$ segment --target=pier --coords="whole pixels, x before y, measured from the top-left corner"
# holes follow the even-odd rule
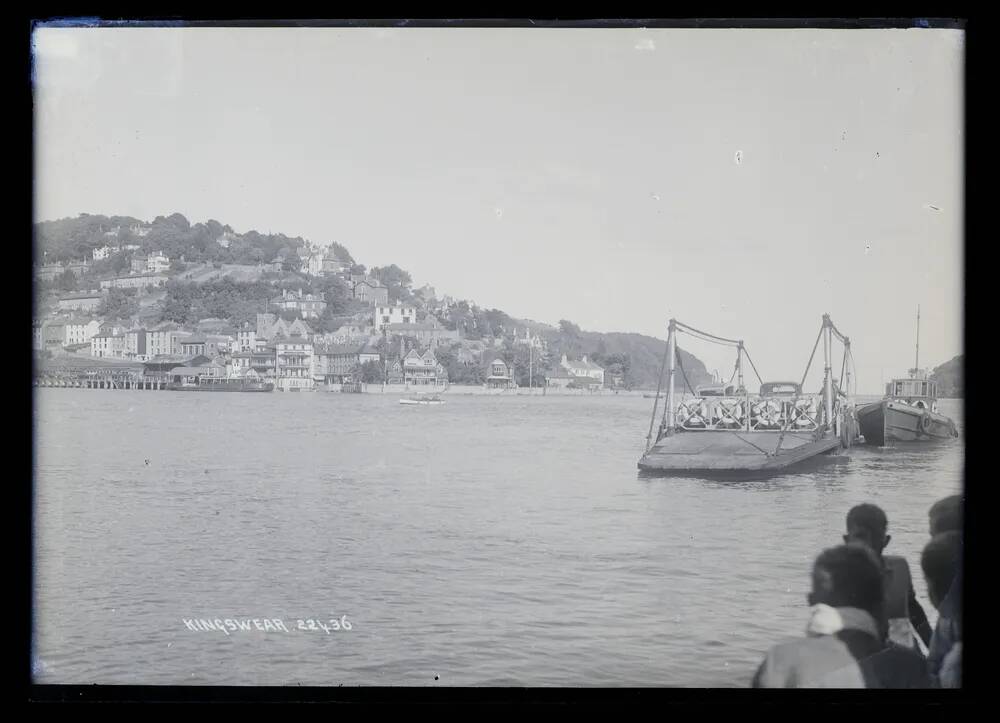
[[[137,372],[117,369],[97,369],[85,372],[75,371],[48,371],[38,375],[33,382],[36,387],[63,388],[136,390],[151,390],[155,391],[168,389],[166,379],[151,378]]]

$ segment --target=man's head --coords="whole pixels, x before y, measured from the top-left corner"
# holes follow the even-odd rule
[[[877,620],[881,619],[883,600],[883,576],[880,564],[871,549],[864,545],[850,544],[828,549],[821,553],[814,563],[812,578],[812,590],[808,597],[809,605],[825,604],[834,607],[850,607],[859,608],[872,614]]]
[[[952,530],[934,536],[924,549],[921,558],[921,565],[927,585],[929,599],[935,608],[939,608],[942,602],[949,592],[961,563],[961,549],[962,543],[961,534],[957,531]]]
[[[929,530],[932,537],[945,532],[962,530],[962,495],[953,495],[937,501],[929,510]]]
[[[880,556],[892,537],[886,534],[888,525],[886,516],[882,509],[872,504],[866,503],[853,507],[849,512],[846,519],[847,534],[843,537],[845,544],[862,544],[870,548],[876,555]]]

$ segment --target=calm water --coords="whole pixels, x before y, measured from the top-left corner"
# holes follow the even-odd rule
[[[822,548],[838,543],[849,506],[871,500],[888,511],[892,552],[909,558],[919,599],[934,620],[918,567],[931,503],[961,490],[962,441],[926,449],[852,450],[850,461],[803,474],[745,483],[639,478],[636,468],[653,401],[635,397],[449,397],[443,407],[401,407],[394,396],[327,394],[228,395],[43,389],[36,394],[36,681],[44,683],[279,685],[603,685],[746,686],[769,645],[803,633],[810,563]],[[281,618],[291,632],[193,632],[183,618],[266,618]],[[300,631],[295,621],[343,616],[353,625],[351,631]],[[959,420],[959,403],[944,401],[941,410]]]

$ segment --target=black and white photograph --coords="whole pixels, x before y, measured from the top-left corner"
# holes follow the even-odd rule
[[[737,23],[183,22],[40,18],[31,25],[33,305],[30,681],[36,686],[447,688],[962,689],[964,463],[965,26],[961,20],[739,28]]]

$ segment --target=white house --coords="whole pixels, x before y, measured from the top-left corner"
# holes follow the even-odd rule
[[[65,346],[90,343],[91,339],[100,332],[101,325],[97,320],[88,318],[73,318],[64,322],[65,336]]]
[[[412,324],[416,322],[416,308],[399,304],[390,306],[386,305],[379,305],[375,307],[373,318],[373,323],[377,332],[381,333],[384,328],[390,324]]]
[[[588,361],[586,354],[580,361],[569,361],[564,353],[561,360],[561,366],[570,374],[576,377],[588,377],[597,380],[603,385],[604,381],[604,369],[598,365]]]
[[[175,338],[180,329],[178,325],[171,322],[164,322],[148,330],[146,334],[146,341],[147,353],[150,358],[162,355],[170,355],[174,353],[175,347]]]
[[[94,357],[123,358],[125,353],[125,338],[123,334],[112,330],[108,330],[97,334],[91,338],[91,355]]]
[[[161,250],[147,256],[145,269],[147,273],[155,274],[167,271],[170,267],[170,260]]]
[[[275,354],[276,388],[285,391],[292,389],[312,389],[314,385],[314,366],[313,345],[302,336],[294,336],[274,342]]]
[[[141,328],[126,331],[124,335],[124,356],[129,359],[133,359],[139,361],[146,361],[152,356],[148,353],[147,338],[147,331]]]

